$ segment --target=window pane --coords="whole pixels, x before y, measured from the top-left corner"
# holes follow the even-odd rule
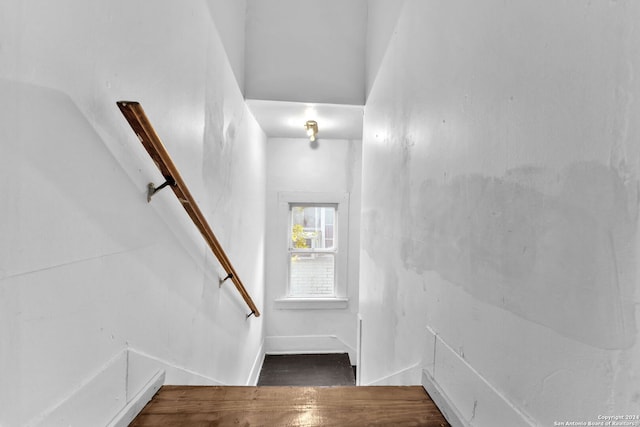
[[[295,249],[335,249],[335,237],[334,233],[335,223],[335,207],[331,206],[291,206],[291,213],[290,248]]]
[[[292,253],[290,256],[290,263],[289,292],[290,296],[307,297],[311,297],[334,296],[335,267],[335,257],[333,253]]]

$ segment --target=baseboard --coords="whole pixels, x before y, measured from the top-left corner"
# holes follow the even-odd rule
[[[114,418],[108,425],[108,427],[127,427],[142,410],[145,406],[153,397],[164,383],[165,379],[165,371],[158,371],[149,381],[127,404]]]
[[[422,384],[435,401],[452,425],[465,427],[502,425],[535,426],[533,419],[516,407],[485,378],[432,329],[427,327],[428,341],[423,367]]]
[[[68,425],[81,426],[98,425],[125,426],[129,417],[135,417],[162,384],[199,385],[226,385],[219,381],[132,348],[122,350],[113,356],[84,380],[37,416],[25,423],[26,426],[47,425]],[[261,363],[261,349],[256,358],[256,364]],[[259,375],[260,365],[257,364],[255,376]]]
[[[264,349],[265,345],[263,340],[262,344],[261,344],[256,356],[248,379],[246,385],[251,386],[257,385],[259,378],[260,373],[262,368],[265,356],[265,352]]]
[[[421,363],[417,363],[367,383],[362,385],[374,386],[387,385],[415,385],[420,384]]]
[[[357,318],[357,331],[356,335],[357,339],[357,347],[356,358],[357,360],[355,364],[358,368],[356,371],[356,385],[362,385],[361,376],[361,370],[362,364],[361,366],[362,356],[362,329],[363,321],[362,317],[360,313],[358,313]]]
[[[356,363],[356,351],[335,335],[311,335],[307,336],[269,336],[265,337],[264,344],[265,354],[303,354],[326,353],[348,353],[352,365]]]
[[[202,374],[187,368],[169,362],[136,349],[130,348],[129,351],[128,361],[130,376],[141,372],[145,379],[160,369],[166,372],[165,384],[174,385],[226,385],[226,384],[214,378]]]
[[[73,389],[64,395],[56,402],[36,417],[24,424],[28,426],[55,425],[106,425],[125,404],[126,400],[126,392],[127,350],[123,349],[107,361]]]
[[[441,390],[437,383],[433,381],[432,377],[425,371],[422,372],[422,384],[425,390],[426,391],[452,427],[467,427],[470,425],[462,420],[463,419],[453,404]]]

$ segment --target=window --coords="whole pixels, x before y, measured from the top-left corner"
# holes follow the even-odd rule
[[[348,206],[349,194],[337,193],[279,193],[279,234],[287,241],[286,250],[281,256],[282,290],[276,301],[276,308],[347,308],[347,293]]]
[[[290,206],[289,249],[289,280],[288,295],[294,297],[335,297],[335,260],[337,249],[337,245],[335,233],[336,205],[327,206],[299,204],[292,204]]]

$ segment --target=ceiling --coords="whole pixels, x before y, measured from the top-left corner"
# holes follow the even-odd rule
[[[317,120],[319,126],[318,138],[335,139],[362,139],[363,106],[394,30],[404,0],[322,0],[246,0],[238,1],[208,0],[208,4],[237,81],[251,111],[269,138],[307,138],[303,126],[307,119]],[[373,39],[372,48],[367,43],[367,38]]]
[[[365,98],[365,61],[367,10],[367,0],[322,0],[247,0],[245,30],[244,94],[249,108],[268,137],[307,138],[304,123],[308,120],[315,120],[319,126],[318,139],[362,139],[363,106]]]
[[[267,136],[271,138],[307,138],[306,131],[304,125],[307,120],[315,120],[318,124],[318,139],[361,139],[363,123],[363,106],[355,105],[308,103],[281,101],[275,101],[246,99],[246,102],[250,110]]]

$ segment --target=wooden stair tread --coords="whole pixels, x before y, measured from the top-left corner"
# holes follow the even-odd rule
[[[130,426],[223,426],[227,425],[240,426],[353,426],[378,425],[442,427],[449,425],[422,386],[376,386],[358,387],[352,386],[320,387],[268,386],[261,387],[241,386],[163,386]]]

